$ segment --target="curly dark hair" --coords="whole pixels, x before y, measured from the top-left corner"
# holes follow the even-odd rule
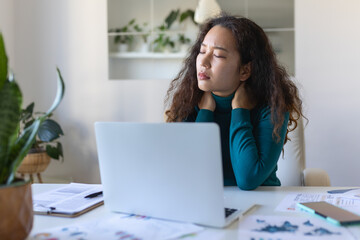
[[[165,112],[167,122],[176,122],[183,121],[187,116],[195,111],[195,108],[201,99],[204,92],[198,88],[196,65],[196,59],[200,51],[201,44],[211,28],[218,25],[231,30],[236,41],[237,49],[240,55],[241,66],[251,62],[251,76],[246,80],[247,88],[250,90],[260,106],[268,106],[271,111],[271,119],[274,125],[273,136],[276,140],[280,140],[279,133],[280,129],[284,121],[284,113],[289,111],[289,119],[285,141],[285,144],[288,139],[288,132],[292,131],[296,128],[299,118],[303,116],[302,109],[302,104],[297,87],[291,80],[284,67],[279,64],[272,47],[267,37],[262,28],[252,21],[247,18],[223,15],[217,18],[211,19],[202,26],[198,35],[197,39],[176,78],[172,80],[165,99],[165,104],[170,107]]]

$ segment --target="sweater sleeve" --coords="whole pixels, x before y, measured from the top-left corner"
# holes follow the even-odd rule
[[[214,112],[206,109],[200,109],[196,118],[196,122],[214,122]]]
[[[230,151],[231,161],[235,177],[238,187],[244,190],[249,190],[257,188],[260,185],[268,178],[275,168],[282,149],[286,133],[289,116],[288,112],[284,115],[285,119],[280,131],[280,141],[277,142],[274,138],[272,134],[274,127],[271,121],[271,115],[269,107],[262,109],[260,117],[255,130],[251,122],[250,111],[246,109],[237,108],[232,110],[230,130]]]
[[[211,111],[206,109],[199,109],[196,107],[194,112],[185,118],[183,122],[213,122],[214,120],[214,112]]]

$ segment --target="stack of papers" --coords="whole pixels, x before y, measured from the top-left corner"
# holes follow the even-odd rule
[[[277,216],[258,216],[249,216],[239,223],[239,239],[243,239],[282,240],[303,240],[310,239],[315,240],[324,239],[328,240],[351,239],[355,239],[352,234],[347,228],[335,226],[316,218],[297,217]]]
[[[356,214],[360,215],[360,197],[356,197],[358,195],[360,196],[360,190],[358,189],[342,193],[338,193],[334,194],[328,193],[296,193],[288,194],[280,203],[275,210],[277,211],[290,212],[301,211],[296,207],[297,203],[306,202],[313,202],[324,201],[329,203],[340,207],[355,213]]]
[[[88,198],[84,198],[87,196],[94,193],[98,193],[102,191],[102,186],[98,184],[90,184],[70,183],[69,185],[49,191],[43,193],[37,194],[33,196],[33,208],[35,214],[45,214],[57,216],[72,217],[77,216],[99,205],[103,204],[103,198],[102,194],[98,194],[94,197]]]
[[[183,223],[160,220],[142,216],[122,214],[112,214],[98,219],[61,227],[52,228],[32,233],[29,240],[42,239],[75,240],[81,239],[86,240],[92,240],[105,239],[110,240],[114,239],[139,240],[157,240],[174,239],[191,234],[197,233],[203,230],[205,228],[188,223]]]

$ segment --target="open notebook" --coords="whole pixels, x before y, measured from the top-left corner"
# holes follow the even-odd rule
[[[68,217],[74,217],[78,216],[95,208],[103,204],[102,186],[98,184],[89,184],[71,183],[67,185],[53,190],[33,195],[33,208],[35,214]]]

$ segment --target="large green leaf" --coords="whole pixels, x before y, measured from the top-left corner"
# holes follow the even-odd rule
[[[59,124],[53,120],[51,119],[46,119],[41,125],[38,132],[38,136],[41,141],[46,142],[50,142],[57,139],[58,138],[62,135],[64,135],[62,130]]]
[[[5,180],[7,184],[11,184],[13,182],[15,175],[17,169],[35,141],[38,130],[42,122],[46,120],[46,119],[57,107],[61,101],[63,97],[64,93],[64,82],[61,75],[60,71],[57,67],[58,77],[58,85],[57,94],[53,103],[49,110],[42,116],[37,118],[32,125],[25,129],[22,134],[15,142],[10,142],[13,144],[8,145],[7,149],[10,149],[8,158],[9,160],[8,169],[9,174]],[[21,107],[16,118],[19,118],[15,121],[18,125],[20,113]],[[0,179],[0,183],[4,183],[3,179]],[[1,175],[3,174],[1,170]]]
[[[27,106],[25,110],[24,108],[21,112],[21,117],[20,121],[25,121],[32,117],[34,108],[34,102],[33,102]]]
[[[57,147],[50,146],[52,145],[47,145],[46,147],[46,151],[49,156],[53,159],[59,160],[60,156],[63,157],[63,153],[62,146],[60,142],[58,142],[56,146]]]
[[[37,119],[29,128],[25,129],[21,136],[17,139],[15,143],[11,146],[9,159],[11,159],[10,169],[9,176],[6,182],[7,184],[11,184],[15,178],[15,174],[17,169],[32,146],[36,138],[36,135],[39,128],[42,120],[41,119]]]
[[[6,81],[8,68],[8,61],[6,53],[5,46],[3,38],[2,33],[0,33],[0,88],[1,90]]]
[[[65,90],[65,86],[60,70],[57,68],[56,67],[58,75],[57,88],[57,93],[53,103],[49,110],[46,113],[43,117],[44,118],[48,117],[58,106],[60,103],[64,95]]]
[[[180,9],[175,10],[177,11],[172,10],[168,16],[166,17],[165,21],[167,25],[167,29],[171,29],[170,28],[174,22],[177,18],[180,12]]]
[[[19,124],[19,118],[21,110],[22,97],[21,92],[17,84],[13,81],[6,81],[2,89],[0,89],[0,153],[0,184],[4,182],[6,175],[10,170],[9,168],[11,159],[9,158],[10,150],[11,145],[15,142],[17,136]]]
[[[187,10],[180,15],[180,23],[187,19],[189,17],[190,17],[192,21],[196,24],[196,22],[194,20],[194,11],[190,9]]]

